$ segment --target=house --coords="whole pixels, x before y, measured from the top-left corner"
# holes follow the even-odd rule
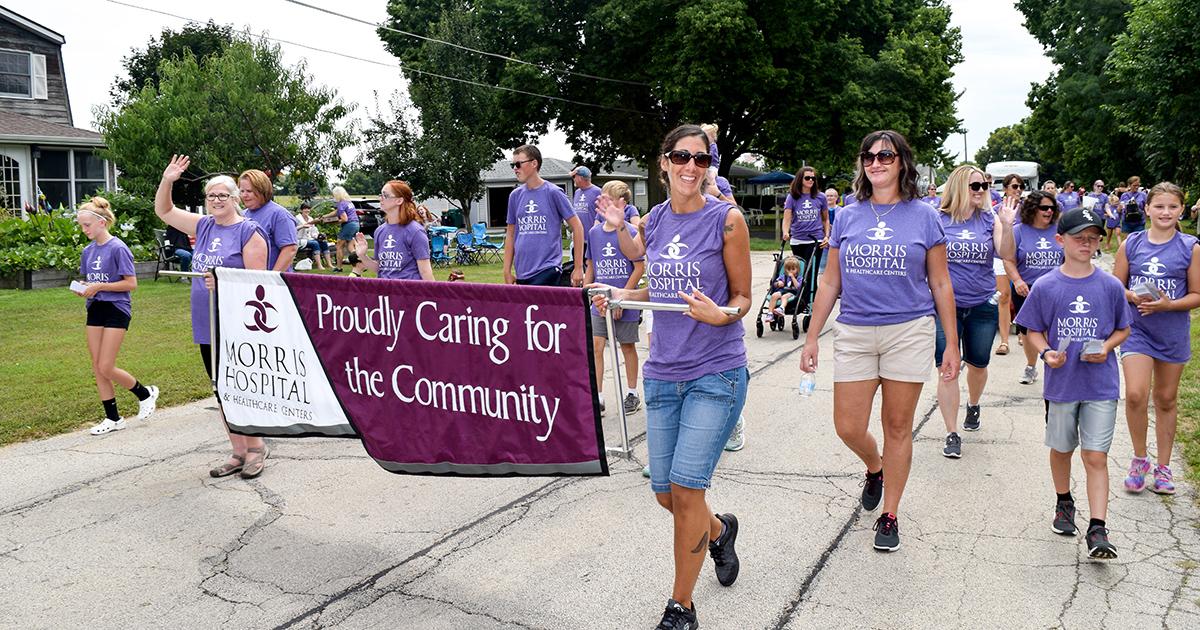
[[[95,155],[95,150],[104,146],[103,136],[96,132],[74,127],[61,52],[65,40],[63,36],[4,7],[0,7],[0,208],[25,209],[39,206],[38,191],[42,193],[41,207],[73,207],[100,188],[115,188],[117,171],[113,165]]]

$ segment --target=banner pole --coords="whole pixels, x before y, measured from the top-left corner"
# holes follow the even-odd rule
[[[217,382],[216,359],[219,349],[215,343],[216,334],[215,317],[215,289],[208,291],[209,324],[210,330],[210,358],[211,386],[215,396],[219,398],[216,387]],[[216,280],[216,274],[214,271],[214,287]],[[200,274],[202,278],[204,274]]]
[[[615,335],[615,329],[612,312],[612,308],[608,308],[605,317],[609,344],[612,350],[613,360],[613,382],[621,421],[622,437],[622,446],[621,450],[609,449],[625,459],[631,459],[632,455],[629,444],[629,437],[625,410],[624,409],[623,398],[620,394],[623,390],[620,377],[621,359],[619,348]]]

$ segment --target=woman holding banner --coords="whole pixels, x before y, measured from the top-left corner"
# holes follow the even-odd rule
[[[657,313],[649,357],[643,366],[651,485],[659,504],[672,513],[674,521],[675,582],[660,628],[686,628],[697,622],[692,594],[707,548],[715,563],[718,581],[724,586],[732,585],[739,575],[739,562],[734,548],[739,523],[732,514],[714,514],[704,497],[717,463],[744,405],[749,377],[741,319],[751,306],[751,280],[748,228],[738,208],[703,193],[704,174],[712,161],[705,132],[695,125],[684,125],[667,134],[660,153],[660,175],[672,196],[646,214],[636,239],[623,229],[619,229],[620,249],[632,260],[645,255],[647,289],[612,289],[612,298],[688,304],[687,312],[664,311]],[[614,229],[623,228],[624,216],[611,199],[602,196],[597,204],[601,217]],[[608,301],[599,295],[594,301],[602,314]],[[738,307],[737,315],[725,314],[721,306]]]
[[[210,268],[217,267],[265,270],[267,265],[267,241],[262,229],[258,224],[241,216],[238,204],[239,188],[232,178],[223,175],[212,178],[204,185],[207,215],[194,214],[174,207],[172,197],[173,184],[186,171],[190,162],[188,156],[174,156],[165,170],[155,197],[155,212],[164,222],[189,235],[196,237],[192,267],[193,272],[205,272],[205,283],[193,282],[191,286],[191,306],[194,343],[198,344],[205,369],[212,379],[212,355],[209,314],[209,291],[215,287]],[[209,472],[212,477],[223,477],[239,472],[244,479],[260,475],[269,452],[261,438],[232,434],[227,431],[234,453],[228,461]]]
[[[380,202],[386,218],[386,223],[378,227],[374,234],[374,258],[367,256],[367,242],[363,232],[356,233],[354,242],[355,251],[359,259],[380,278],[433,281],[433,275],[430,261],[431,249],[429,239],[420,221],[418,209],[413,200],[411,188],[404,181],[392,180],[384,185],[379,196]]]

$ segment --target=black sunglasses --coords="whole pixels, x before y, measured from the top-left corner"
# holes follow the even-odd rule
[[[894,163],[897,156],[895,151],[884,149],[875,154],[868,151],[860,152],[860,157],[864,166],[871,166],[877,158],[881,165],[890,165]]]
[[[973,182],[968,185],[972,191],[980,191],[987,190],[990,186],[985,182]]]
[[[675,150],[664,154],[673,165],[686,165],[690,160],[694,161],[696,166],[700,168],[707,168],[711,165],[713,157],[707,153],[701,152],[694,154],[684,150]]]
[[[525,160],[514,161],[510,163],[511,168],[515,170],[521,167],[524,163],[529,163],[536,160],[531,159]]]
[[[807,175],[802,177],[803,181],[814,181],[815,179],[813,176]]]
[[[1041,210],[1048,210],[1052,211],[1056,209],[1056,208],[1053,204],[1049,205],[1041,205],[1039,204],[1038,208]]]
[[[1012,183],[1010,187],[1018,190],[1022,190],[1026,189],[1024,184],[1016,183]]]

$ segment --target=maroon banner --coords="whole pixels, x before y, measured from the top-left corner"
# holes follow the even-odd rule
[[[385,470],[401,473],[476,475],[608,475],[597,400],[587,296],[581,289],[347,278],[309,274],[283,274],[319,359],[366,450]]]

